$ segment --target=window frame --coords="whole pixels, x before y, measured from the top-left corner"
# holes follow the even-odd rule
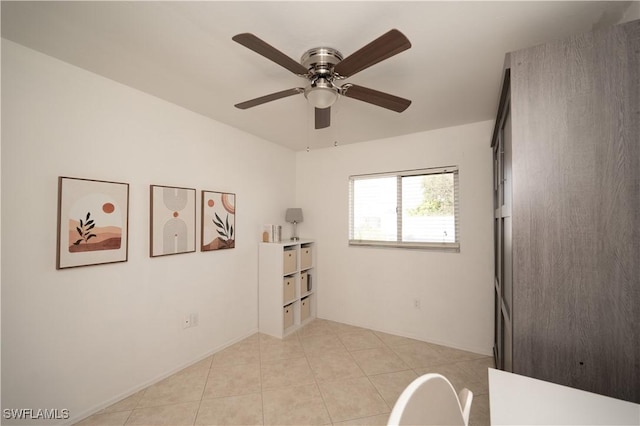
[[[459,183],[459,166],[447,166],[445,167],[439,167],[377,173],[353,175],[349,176],[349,201],[348,245],[358,247],[381,247],[428,250],[452,252],[460,253],[460,217],[459,200],[460,196]],[[455,238],[455,242],[428,242],[402,241],[402,214],[397,214],[396,218],[397,232],[397,241],[360,240],[354,238],[354,182],[358,180],[369,179],[395,177],[397,180],[397,186],[396,193],[397,199],[396,212],[402,212],[402,188],[401,183],[403,177],[430,175],[453,173],[454,187],[454,216]]]

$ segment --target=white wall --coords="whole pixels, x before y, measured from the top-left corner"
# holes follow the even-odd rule
[[[295,198],[293,152],[158,99],[2,39],[2,408],[67,408],[76,419],[226,345],[257,331],[257,242],[264,223],[278,222]],[[126,263],[56,270],[57,179],[59,175],[130,183],[129,259]],[[149,258],[149,184],[170,185],[233,192],[237,194],[236,249],[217,252],[200,252],[155,258]],[[182,316],[192,312],[199,313],[199,327],[181,329]],[[198,193],[197,233],[199,242],[200,217]]]
[[[620,22],[621,23],[629,22],[630,21],[640,19],[640,1],[632,1],[629,6],[625,12],[623,17]]]
[[[301,236],[317,239],[318,244],[318,308],[320,317],[398,334],[491,355],[493,332],[492,164],[490,142],[493,122],[489,121],[387,139],[297,153],[297,205],[303,209],[305,220],[299,227]],[[459,165],[461,252],[456,254],[440,252],[384,248],[348,247],[348,177],[353,174],[395,171],[449,165]],[[413,309],[414,298],[421,300],[421,309]]]

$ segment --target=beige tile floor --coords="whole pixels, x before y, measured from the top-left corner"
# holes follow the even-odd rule
[[[489,425],[489,409],[487,368],[493,366],[492,358],[486,356],[325,320],[317,319],[283,340],[260,334],[255,334],[117,403],[82,421],[79,425],[384,425],[399,394],[415,378],[430,371],[444,374],[458,391],[465,386],[474,393],[470,423],[474,425]]]

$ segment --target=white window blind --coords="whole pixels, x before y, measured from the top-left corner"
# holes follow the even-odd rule
[[[459,242],[458,167],[448,167],[352,176],[349,179],[349,203],[350,207],[349,228],[349,244],[414,248],[436,249],[459,251]]]

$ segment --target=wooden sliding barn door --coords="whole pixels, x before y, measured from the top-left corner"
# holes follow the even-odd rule
[[[513,372],[614,397],[640,403],[640,20],[512,53],[510,58],[512,151],[513,313]]]

